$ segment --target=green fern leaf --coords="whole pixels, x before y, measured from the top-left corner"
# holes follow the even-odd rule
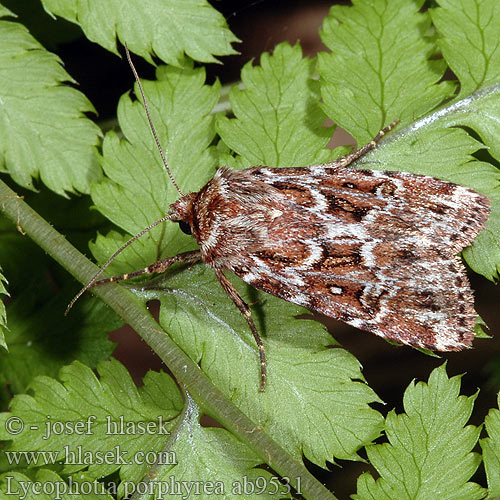
[[[154,0],[129,4],[124,8],[123,2],[116,0],[109,0],[105,2],[98,0],[74,0],[70,2],[58,0],[43,0],[43,4],[47,11],[79,24],[89,39],[116,53],[116,37],[127,44],[130,50],[151,61],[151,54],[154,53],[164,61],[176,65],[182,65],[184,54],[195,60],[207,63],[217,61],[215,57],[237,53],[230,45],[238,40],[228,28],[224,18],[205,0]]]
[[[439,7],[431,10],[432,20],[439,33],[438,44],[442,51],[444,58],[459,80],[460,84],[460,97],[464,97],[482,88],[500,81],[500,44],[498,38],[498,28],[500,24],[500,4],[495,0],[488,0],[479,2],[475,0],[438,0]]]
[[[480,463],[480,455],[471,452],[478,440],[480,428],[466,424],[470,417],[476,396],[469,397],[459,396],[460,384],[460,377],[448,378],[444,364],[431,373],[428,383],[411,383],[405,392],[403,401],[405,413],[398,415],[392,410],[387,417],[385,430],[389,443],[367,446],[368,458],[381,477],[375,481],[370,473],[364,473],[358,479],[358,493],[352,497],[356,500],[391,500],[395,498],[402,500],[453,499],[471,500],[484,498],[485,490],[475,483],[468,482]]]
[[[0,62],[3,83],[0,90],[0,169],[6,170],[19,185],[33,189],[32,177],[39,177],[48,188],[61,195],[77,191],[88,194],[90,183],[100,177],[95,150],[100,134],[99,128],[83,114],[94,110],[90,102],[78,91],[61,83],[73,80],[62,67],[58,58],[43,48],[22,25],[12,21],[0,20]]]
[[[485,427],[489,437],[480,440],[481,447],[483,452],[483,459],[487,477],[488,485],[488,500],[493,500],[500,497],[500,410],[491,408],[485,419]],[[500,408],[500,394],[496,399]]]

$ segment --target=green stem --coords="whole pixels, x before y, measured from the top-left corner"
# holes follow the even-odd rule
[[[323,499],[336,500],[336,497],[314,478],[300,461],[291,456],[257,426],[214,386],[198,367],[170,338],[149,313],[144,303],[132,293],[124,288],[116,285],[91,289],[95,294],[118,313],[148,344],[160,357],[169,368],[179,383],[205,412],[212,416],[252,449],[260,458],[279,474],[290,479],[290,483],[296,488],[299,477],[302,495],[308,499]],[[10,189],[4,182],[0,180],[0,208],[13,223],[18,226],[52,257],[82,283],[87,283],[96,272],[97,267],[72,246],[69,242]]]

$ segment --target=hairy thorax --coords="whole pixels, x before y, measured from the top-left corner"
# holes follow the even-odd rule
[[[191,193],[184,196],[170,206],[169,215],[174,222],[184,221],[189,224],[199,245],[203,261],[210,266],[230,269],[238,259],[242,248],[252,252],[266,247],[271,234],[280,229],[280,221],[285,209],[286,200],[279,192],[268,185],[255,179],[249,171],[237,171],[222,167],[218,169],[214,177],[197,193]]]

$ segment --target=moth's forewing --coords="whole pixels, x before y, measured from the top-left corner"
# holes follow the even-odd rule
[[[457,254],[470,243],[483,227],[489,213],[489,203],[486,197],[470,189],[430,177],[398,172],[386,172],[337,167],[333,164],[300,168],[254,168],[239,172],[224,170],[210,192],[217,192],[217,200],[200,198],[197,202],[208,205],[203,233],[197,235],[208,264],[228,269],[253,286],[284,299],[398,342],[433,350],[455,350],[471,345],[475,320],[473,297],[463,266]]]

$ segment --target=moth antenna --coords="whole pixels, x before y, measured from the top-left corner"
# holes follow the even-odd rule
[[[184,196],[178,185],[171,171],[168,166],[168,164],[159,140],[152,120],[147,102],[143,88],[140,79],[133,63],[131,57],[130,53],[126,44],[124,44],[127,59],[139,88],[142,98],[147,118],[155,141],[161,157],[162,161],[172,183],[180,196]]]
[[[92,278],[78,293],[72,300],[67,307],[64,315],[66,316],[74,304],[87,290],[93,286],[99,277],[114,259],[127,247],[153,228],[163,222],[169,220],[169,216],[166,216],[154,222],[137,234],[130,239],[117,250],[113,254],[98,271]]]

